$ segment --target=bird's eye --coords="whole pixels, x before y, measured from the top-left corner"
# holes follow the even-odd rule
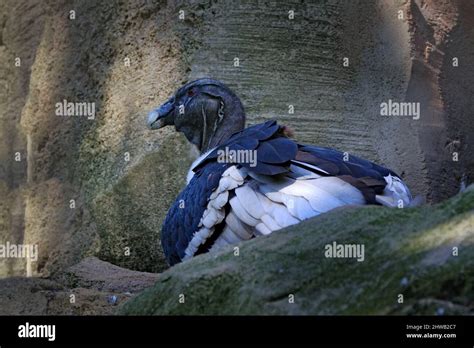
[[[194,90],[190,89],[189,91],[188,89],[187,95],[190,96],[190,97],[195,95],[195,94]]]

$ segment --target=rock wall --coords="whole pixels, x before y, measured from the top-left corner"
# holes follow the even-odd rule
[[[144,116],[148,110],[163,99],[184,81],[184,65],[178,49],[179,44],[166,21],[170,9],[164,4],[80,1],[72,2],[21,2],[9,1],[3,4],[2,65],[9,69],[2,72],[2,79],[8,88],[3,95],[2,119],[8,119],[8,127],[2,127],[2,168],[1,187],[9,201],[2,202],[2,241],[39,245],[40,259],[32,266],[31,273],[45,276],[52,275],[91,254],[131,268],[158,271],[165,268],[159,244],[160,225],[168,206],[184,183],[183,178],[191,159],[187,154],[189,150],[183,139],[170,131],[162,132],[158,137],[145,130]],[[64,101],[94,102],[97,113],[94,121],[83,117],[61,117],[55,115],[55,103]],[[2,264],[1,275],[26,275],[27,265],[15,261],[11,266]],[[20,162],[13,161],[16,150],[23,156]],[[21,60],[21,67],[15,67],[13,63],[17,55]]]
[[[247,111],[249,124],[275,118],[295,128],[298,141],[333,147],[383,163],[404,176],[415,194],[425,195],[430,203],[440,201],[458,192],[462,178],[469,182],[473,174],[472,116],[473,48],[467,38],[472,37],[474,4],[461,1],[320,1],[316,2],[242,1],[69,1],[5,0],[0,6],[0,242],[39,244],[39,261],[28,265],[21,260],[0,260],[0,275],[57,275],[60,271],[90,255],[135,270],[159,272],[166,268],[159,244],[160,226],[168,207],[183,185],[186,171],[194,155],[183,137],[168,129],[150,133],[145,126],[145,113],[162,102],[179,86],[190,79],[207,76],[223,80],[241,96]],[[380,103],[388,100],[421,102],[421,119],[380,117]],[[96,118],[55,116],[55,104],[64,100],[95,103]],[[459,152],[459,162],[452,161],[453,152]],[[452,57],[459,57],[458,67],[452,65]]]

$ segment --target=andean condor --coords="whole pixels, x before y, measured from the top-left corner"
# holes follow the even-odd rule
[[[247,240],[259,235],[267,235],[277,230],[344,205],[356,205],[375,204],[393,207],[409,206],[412,201],[410,191],[398,175],[391,170],[352,155],[347,158],[342,152],[330,148],[299,144],[288,137],[289,129],[272,120],[245,128],[245,113],[240,99],[221,82],[205,78],[188,83],[179,89],[171,98],[158,108],[149,113],[147,122],[150,130],[172,125],[197,147],[201,155],[193,164],[188,175],[187,185],[170,208],[163,225],[161,236],[162,245],[168,262],[170,266],[199,254]]]

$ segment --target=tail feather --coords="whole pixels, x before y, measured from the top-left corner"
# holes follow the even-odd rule
[[[410,192],[408,188],[404,182],[399,178],[394,176],[390,175],[384,177],[387,184],[382,195],[376,195],[376,200],[379,204],[390,207],[399,207],[401,208],[411,206],[413,200]]]

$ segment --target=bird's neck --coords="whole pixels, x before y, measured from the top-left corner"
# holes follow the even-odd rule
[[[203,154],[214,148],[223,144],[231,137],[231,135],[244,129],[245,125],[245,112],[239,99],[233,100],[229,103],[225,104],[224,113],[221,120],[214,129],[209,127],[208,124],[206,135],[203,139],[203,143],[200,149],[200,153]]]

